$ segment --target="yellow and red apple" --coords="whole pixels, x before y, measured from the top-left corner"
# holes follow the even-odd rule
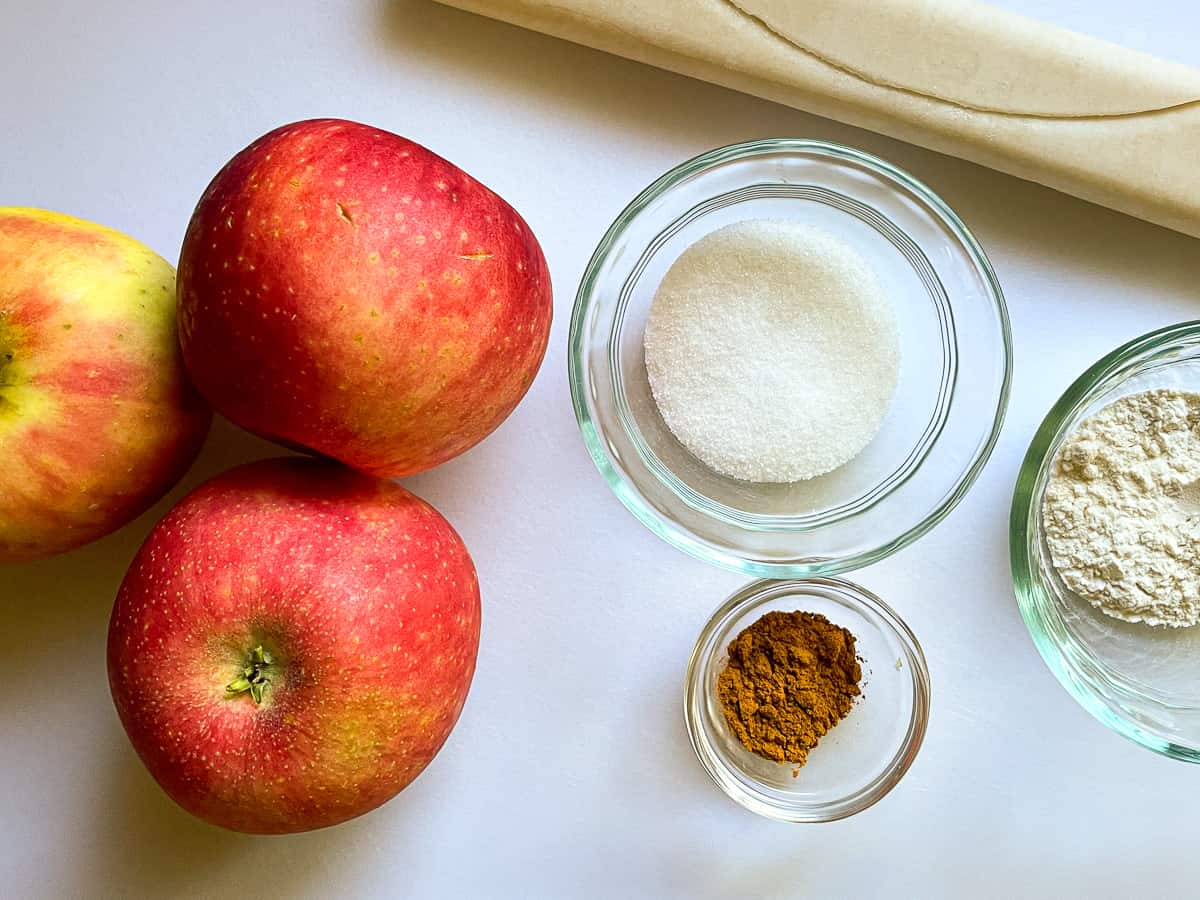
[[[461,538],[436,510],[395,483],[371,478],[329,461],[295,457],[248,464],[217,477],[186,497],[151,531],[120,588],[109,628],[108,675],[117,710],[137,753],[166,792],[192,814],[226,828],[253,833],[291,833],[331,825],[374,809],[410,783],[437,753],[460,715],[474,671],[479,637],[480,605],[476,572]]]
[[[544,356],[552,314],[551,282],[540,246],[524,220],[503,199],[457,167],[418,144],[382,130],[340,119],[298,122],[269,133],[235,156],[211,182],[195,210],[181,253],[178,288],[182,346],[192,379],[218,412],[259,435],[340,460],[362,471],[385,477],[405,476],[442,463],[482,440],[508,416],[529,388]]]
[[[210,411],[188,383],[177,340],[174,271],[166,261],[136,240],[102,226],[45,210],[0,207],[0,461],[0,563],[31,559],[66,551],[111,532],[148,508],[180,478],[199,450],[210,423]]]

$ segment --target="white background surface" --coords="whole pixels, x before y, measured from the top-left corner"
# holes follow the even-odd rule
[[[7,897],[853,897],[1186,894],[1200,879],[1194,829],[1198,771],[1128,744],[1079,710],[1040,661],[1015,609],[1007,565],[1007,507],[1018,464],[1034,428],[1059,392],[1094,359],[1138,333],[1200,313],[1200,243],[1003,175],[757,100],[416,0],[215,0],[209,2],[0,0],[0,203],[45,206],[111,224],[175,259],[192,206],[216,169],[255,136],[289,120],[330,114],[369,122],[421,141],[488,183],[521,211],[542,241],[555,280],[556,320],[543,372],[518,412],[484,445],[411,483],[461,530],[479,566],[486,613],[477,677],[463,717],[441,755],[412,787],[379,811],[333,830],[272,840],[233,835],[192,820],[161,794],[131,752],[109,701],[103,641],[112,598],[134,549],[168,504],[208,475],[273,449],[219,423],[199,463],[169,501],[116,535],[64,558],[0,571],[0,895]],[[894,604],[924,643],[934,685],[929,737],[908,776],[878,807],[825,827],[777,825],[740,810],[710,783],[692,756],[681,719],[682,672],[698,629],[719,601],[745,580],[680,555],[639,526],[608,490],[585,453],[570,409],[565,354],[569,310],[579,275],[598,238],[626,201],[663,170],[712,146],[763,136],[812,136],[860,145],[909,169],[943,195],[983,241],[1009,297],[1016,349],[1014,394],[1005,433],[979,484],[948,520],[917,545],[853,577]],[[1200,66],[1200,10],[1192,0],[1009,0],[1008,6]]]

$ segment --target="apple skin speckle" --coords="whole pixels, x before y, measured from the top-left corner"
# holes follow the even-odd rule
[[[461,453],[487,436],[508,416],[530,387],[544,357],[552,316],[551,280],[539,243],[515,210],[482,183],[417,143],[363,124],[327,119],[295,123],[266,135],[235,156],[212,181],[195,210],[180,256],[178,296],[181,346],[192,380],[217,411],[248,430],[291,447],[304,447],[380,477],[399,477],[428,469]]]
[[[442,746],[463,708],[475,667],[480,630],[480,596],[474,565],[458,534],[434,508],[395,483],[369,478],[330,461],[293,457],[242,465],[202,485],[166,515],[144,542],[119,590],[108,633],[108,673],[115,706],[135,749],[156,781],[183,808],[214,825],[249,833],[289,833],[329,826],[368,812],[397,794],[421,772]],[[261,646],[270,660],[261,699],[228,690]]]

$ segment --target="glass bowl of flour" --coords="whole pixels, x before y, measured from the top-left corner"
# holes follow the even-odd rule
[[[1172,758],[1200,763],[1200,322],[1193,320],[1136,338],[1097,362],[1064,393],[1037,431],[1022,466],[1014,494],[1010,533],[1012,570],[1019,607],[1039,651],[1059,681],[1084,708],[1121,735]]]
[[[1005,410],[1011,377],[1011,339],[1002,291],[980,246],[958,217],[927,187],[884,161],[851,148],[808,140],[762,140],[713,150],[668,172],[635,198],[604,235],[582,278],[571,322],[569,361],[573,405],[590,455],[618,497],[650,530],[700,559],[757,577],[793,578],[838,574],[875,562],[917,539],[948,514],[972,485],[994,447]]]

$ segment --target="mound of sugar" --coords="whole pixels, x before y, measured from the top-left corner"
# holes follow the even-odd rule
[[[753,482],[784,483],[805,480],[830,472],[854,458],[876,435],[893,397],[900,370],[899,336],[893,308],[867,259],[843,241],[818,228],[784,220],[761,219],[734,223],[708,234],[680,255],[657,287],[644,336],[644,353],[650,387],[666,425],[684,446],[710,468],[729,477]]]

